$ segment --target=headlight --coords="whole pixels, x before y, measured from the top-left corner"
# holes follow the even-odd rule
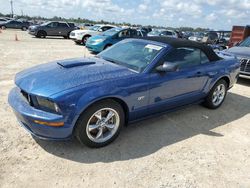
[[[56,103],[53,102],[49,100],[42,97],[36,97],[37,101],[38,104],[40,109],[42,110],[54,112],[59,112],[59,108]]]
[[[93,42],[98,43],[105,41],[102,39],[97,39]]]
[[[78,33],[75,34],[79,35],[84,35],[85,33],[86,32],[82,32]]]

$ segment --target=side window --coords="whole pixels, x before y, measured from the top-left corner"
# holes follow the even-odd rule
[[[125,37],[129,37],[130,33],[129,30],[125,29],[127,30],[124,30],[118,33],[118,37],[122,38]]]
[[[200,65],[201,61],[201,52],[199,49],[189,48],[179,48],[172,50],[170,53],[165,56],[162,63],[167,61],[168,62],[174,63],[178,65],[180,69],[186,68],[188,67],[192,67],[198,65]]]
[[[69,26],[65,23],[58,23],[58,27],[65,28]]]
[[[174,34],[172,32],[168,31],[166,33],[167,36],[172,36]]]
[[[51,22],[51,23],[47,25],[50,27],[57,27],[58,26],[58,22]]]
[[[138,35],[138,32],[135,30],[130,30],[130,33],[131,37],[140,36],[141,36],[140,31]]]
[[[201,53],[201,64],[204,64],[210,62],[207,56],[204,52],[200,51]]]
[[[102,31],[106,31],[112,28],[113,27],[107,26],[103,27],[102,26]]]

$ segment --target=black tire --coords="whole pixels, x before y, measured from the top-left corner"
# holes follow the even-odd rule
[[[227,82],[223,79],[222,79],[218,81],[213,87],[210,91],[207,97],[206,98],[204,104],[203,102],[204,106],[205,106],[210,109],[216,109],[220,107],[223,103],[225,99],[227,94],[228,86]],[[216,88],[220,85],[223,84],[225,88],[225,92],[223,100],[217,105],[216,106],[213,102],[213,95],[216,89]]]
[[[45,38],[47,34],[45,31],[38,31],[36,37],[39,38]]]
[[[89,37],[90,38],[92,36],[88,35],[86,37],[85,35],[82,39],[82,44],[85,45],[86,45],[86,43]]]
[[[6,26],[2,25],[4,26],[1,26],[1,29],[4,30],[6,29]]]
[[[26,31],[28,28],[24,26],[20,29],[23,31]]]
[[[124,111],[121,105],[115,101],[113,100],[107,99],[109,100],[104,100],[96,103],[87,108],[80,116],[75,126],[74,134],[77,139],[80,143],[93,148],[97,148],[105,146],[109,144],[116,139],[119,134],[122,127],[124,126],[125,122],[125,118]],[[120,122],[118,127],[116,131],[111,138],[110,138],[104,142],[95,142],[91,140],[88,136],[87,131],[87,126],[88,122],[91,118],[98,110],[102,109],[105,108],[109,108],[115,110],[119,116]]]
[[[63,36],[64,39],[68,39],[68,36]]]
[[[79,41],[75,41],[75,44],[80,45],[82,43]]]

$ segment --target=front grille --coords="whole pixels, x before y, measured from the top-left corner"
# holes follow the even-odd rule
[[[32,106],[33,106],[32,98],[28,93],[23,90],[21,90],[21,93],[28,103]]]
[[[246,72],[250,72],[250,59],[246,59],[244,58],[240,60],[241,64],[240,72],[241,71]]]

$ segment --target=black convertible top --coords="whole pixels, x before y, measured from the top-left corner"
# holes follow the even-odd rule
[[[217,61],[222,59],[215,53],[211,47],[201,43],[187,40],[183,39],[179,39],[167,37],[159,37],[155,36],[157,37],[144,37],[140,39],[142,39],[154,41],[164,43],[169,45],[175,48],[185,47],[196,48],[197,48],[203,51],[207,56],[210,61]]]

